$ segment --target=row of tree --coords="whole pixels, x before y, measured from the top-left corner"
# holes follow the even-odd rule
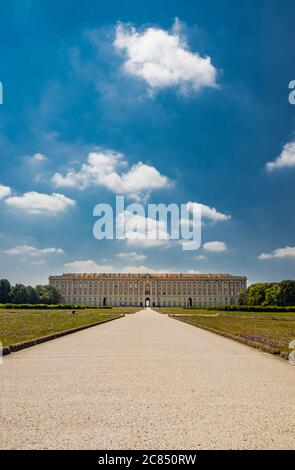
[[[286,280],[279,283],[258,283],[252,285],[246,289],[241,290],[239,297],[239,304],[242,305],[265,306],[295,306],[295,280]]]
[[[54,286],[48,285],[39,285],[35,287],[30,286],[26,286],[22,284],[16,284],[15,286],[11,286],[10,282],[6,279],[0,279],[0,303],[3,304],[7,303],[24,304],[58,304],[60,301],[60,295],[58,290]]]

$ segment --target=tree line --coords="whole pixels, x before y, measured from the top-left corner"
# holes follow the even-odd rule
[[[35,287],[30,286],[26,286],[22,284],[17,284],[13,287],[7,279],[0,279],[0,304],[10,303],[19,304],[57,304],[61,301],[59,292],[53,285],[38,285]]]
[[[241,290],[239,296],[239,305],[266,306],[295,306],[295,280],[285,280],[278,283],[258,283],[252,285],[246,289]]]

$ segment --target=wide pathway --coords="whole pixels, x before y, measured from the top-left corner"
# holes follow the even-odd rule
[[[282,360],[213,334],[148,310],[28,349],[5,357],[0,369],[1,416],[0,449],[190,449],[295,448],[295,368]]]

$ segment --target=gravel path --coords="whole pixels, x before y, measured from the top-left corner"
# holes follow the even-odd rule
[[[282,360],[189,325],[156,313],[148,310],[19,352],[5,358],[0,368],[1,414],[0,449],[174,449],[242,449],[295,448],[295,368]]]

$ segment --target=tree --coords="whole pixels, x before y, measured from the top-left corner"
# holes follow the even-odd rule
[[[31,286],[27,286],[26,288],[27,294],[27,302],[30,304],[35,304],[39,303],[39,296],[37,290]]]
[[[43,287],[45,287],[49,293],[50,297],[50,303],[52,304],[56,304],[60,303],[61,299],[61,296],[59,290],[54,286],[50,285],[47,285]]]
[[[28,299],[27,290],[25,286],[21,284],[16,284],[13,288],[11,292],[11,301],[14,303],[18,304],[27,303]]]
[[[4,303],[9,302],[10,298],[11,286],[8,280],[6,279],[1,279],[0,282],[0,303]]]
[[[280,291],[280,287],[278,284],[274,284],[267,288],[265,294],[265,298],[264,305],[269,306],[273,306],[278,305],[278,298]]]
[[[278,294],[278,305],[283,306],[294,306],[295,304],[295,281],[291,280],[285,280],[280,283],[280,290]]]
[[[265,301],[266,291],[271,285],[272,284],[264,283],[259,283],[251,285],[248,289],[248,305],[258,306],[262,306]]]
[[[248,289],[241,289],[239,293],[239,305],[245,305],[243,306],[247,305],[248,301]]]
[[[41,285],[37,285],[36,288],[37,293],[39,298],[40,303],[45,304],[49,304],[50,302],[50,295],[48,291],[45,287],[46,286]]]
[[[37,292],[41,303],[48,304],[58,304],[60,301],[60,294],[58,290],[55,286],[49,285],[39,285],[35,288]]]

